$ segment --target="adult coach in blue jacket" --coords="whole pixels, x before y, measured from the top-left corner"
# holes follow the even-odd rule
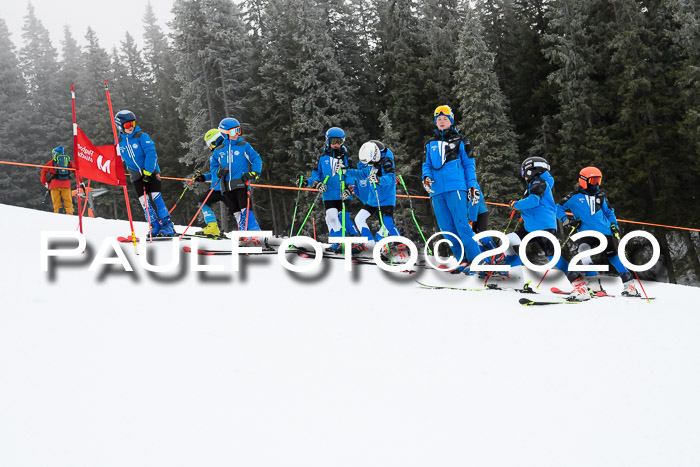
[[[454,121],[453,112],[449,106],[443,105],[436,108],[434,114],[435,129],[433,137],[425,144],[425,161],[422,167],[423,186],[430,196],[438,225],[441,231],[455,234],[464,243],[464,253],[458,243],[451,239],[451,248],[456,258],[466,257],[458,269],[462,271],[480,252],[479,246],[472,238],[474,233],[469,223],[468,209],[470,205],[477,205],[481,195],[476,173],[470,142],[453,127]]]
[[[138,198],[145,212],[146,220],[150,222],[150,236],[171,236],[175,235],[174,227],[170,219],[168,210],[162,198],[161,189],[160,169],[157,162],[158,158],[154,143],[149,135],[141,130],[136,124],[136,118],[134,113],[128,110],[121,110],[114,117],[115,124],[120,134],[118,142],[118,151],[130,174],[130,178],[136,190]]]
[[[224,202],[237,221],[239,230],[257,231],[261,230],[249,206],[247,183],[257,180],[260,176],[262,168],[262,160],[259,154],[241,136],[241,130],[240,123],[234,118],[224,118],[218,126],[218,130],[224,137],[223,143],[216,147],[210,159],[210,171],[217,178],[211,178],[212,186],[219,185],[224,197]]]

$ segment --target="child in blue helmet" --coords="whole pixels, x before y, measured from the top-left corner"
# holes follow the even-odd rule
[[[211,206],[219,202],[224,202],[225,200],[221,190],[221,183],[219,183],[210,194],[204,192],[199,201],[199,206],[202,206],[201,210],[206,226],[199,234],[216,237],[221,235],[221,233],[214,213]],[[217,128],[209,130],[204,136],[204,140],[211,153],[209,160],[210,172],[205,174],[198,170],[194,173],[194,180],[200,182],[211,182],[212,179],[217,180],[216,174],[211,169],[215,163],[213,160],[214,156],[213,154],[216,149],[224,143],[224,138]]]
[[[349,203],[352,199],[354,186],[347,184],[353,181],[345,175],[345,170],[354,168],[352,157],[344,145],[345,133],[341,128],[333,127],[326,131],[324,150],[310,177],[303,181],[303,186],[310,186],[322,192],[330,241],[334,238],[343,236],[343,226],[345,230],[346,236],[359,234],[352,221],[348,207]],[[330,248],[331,251],[340,251],[341,243],[333,243]],[[345,217],[340,216],[345,207]],[[327,176],[329,177],[325,185],[323,183]]]
[[[125,163],[130,174],[130,178],[135,188],[140,202],[144,210],[146,219],[150,223],[149,230],[151,236],[175,236],[174,226],[170,219],[169,212],[162,198],[161,191],[160,169],[157,162],[158,158],[154,143],[149,135],[141,130],[135,123],[135,114],[128,110],[122,110],[116,114],[114,120],[120,134],[118,145],[119,154]]]
[[[506,252],[506,263],[513,267],[522,265],[520,257],[516,255],[514,247],[521,245],[521,241],[527,234],[537,231],[544,231],[556,236],[557,228],[556,207],[553,197],[554,179],[549,172],[550,166],[544,158],[538,157],[529,157],[521,164],[521,175],[528,185],[523,199],[511,202],[511,207],[522,212],[523,224],[516,231],[508,234],[509,246]],[[583,277],[577,274],[576,277],[571,278],[574,289],[572,296],[579,300],[587,300],[591,297]],[[554,257],[555,249],[551,241],[545,237],[537,236],[534,240],[542,249],[549,260]],[[568,263],[561,257],[554,267],[568,273]]]
[[[469,207],[477,205],[481,196],[481,191],[477,181],[474,159],[469,141],[454,128],[454,116],[450,106],[442,105],[434,110],[434,122],[436,126],[433,137],[425,144],[425,161],[422,167],[423,186],[430,196],[438,225],[441,231],[455,234],[464,244],[464,252],[456,239],[449,239],[452,244],[451,248],[456,258],[466,258],[455,271],[465,271],[470,263],[480,252],[479,246],[473,239],[474,233],[469,223]]]
[[[224,141],[215,148],[210,160],[210,166],[212,177],[212,187],[219,187],[223,195],[223,201],[237,221],[239,230],[257,231],[261,230],[253,213],[250,209],[249,188],[249,182],[257,180],[260,176],[262,168],[262,160],[259,154],[241,136],[241,130],[240,123],[234,118],[223,118],[218,127],[219,132],[223,135]],[[243,238],[243,242],[260,243],[258,238],[248,239]]]
[[[396,188],[394,158],[392,151],[382,142],[375,140],[370,140],[362,145],[359,152],[359,161],[357,169],[350,169],[346,172],[355,188],[354,192],[363,205],[355,217],[355,223],[360,232],[361,236],[369,239],[368,247],[387,236],[399,236],[400,234],[394,223],[393,215],[396,202]],[[376,234],[372,234],[366,220],[376,212],[380,212],[382,217],[380,222],[382,226]],[[362,245],[357,245],[359,251],[363,249]],[[393,253],[399,253],[395,249]]]
[[[602,233],[607,241],[605,253],[609,261],[620,275],[623,285],[623,295],[630,296],[641,296],[634,284],[633,276],[622,263],[618,255],[619,229],[614,211],[610,206],[605,194],[600,189],[602,175],[601,171],[595,167],[586,167],[579,172],[579,182],[575,190],[563,198],[557,205],[557,217],[561,220],[566,231],[572,231],[576,229],[582,232],[589,231],[596,231]],[[581,253],[598,247],[600,243],[596,237],[585,237],[578,240],[577,252]],[[591,293],[602,291],[596,271],[585,271],[584,274],[587,285]],[[588,256],[582,259],[582,264],[587,265],[593,264],[592,259]],[[574,272],[570,272],[566,275],[570,280],[579,274]],[[572,218],[566,215],[567,210],[573,214]]]

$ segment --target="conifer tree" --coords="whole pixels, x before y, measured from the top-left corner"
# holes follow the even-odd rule
[[[471,8],[466,10],[457,52],[457,62],[460,66],[455,72],[456,83],[455,90],[459,100],[461,119],[457,122],[472,144],[477,168],[478,179],[487,201],[505,203],[519,198],[521,187],[519,168],[521,159],[518,155],[515,135],[512,124],[509,119],[507,101],[500,88],[494,69],[494,54],[488,51],[484,39],[483,27]],[[492,223],[497,219],[503,219],[508,216],[491,216]],[[508,214],[504,210],[500,214]]]
[[[3,123],[0,127],[0,145],[3,154],[7,159],[23,163],[41,163],[34,152],[34,148],[26,144],[30,137],[25,129],[28,122],[26,118],[28,103],[25,85],[20,68],[15,46],[10,38],[10,33],[4,20],[0,17],[0,119]],[[45,192],[39,181],[39,173],[29,171],[22,167],[4,165],[0,171],[0,203],[41,208],[41,198]]]
[[[70,93],[66,90],[61,94],[58,88],[58,72],[59,68],[56,49],[52,46],[48,31],[37,17],[33,7],[30,2],[22,31],[23,46],[19,50],[21,66],[27,87],[29,105],[27,109],[28,117],[25,127],[32,140],[37,142],[37,160],[42,160],[49,155],[52,148],[60,144],[64,144],[71,139],[72,132],[72,119],[70,114],[60,115],[60,101],[69,99]]]

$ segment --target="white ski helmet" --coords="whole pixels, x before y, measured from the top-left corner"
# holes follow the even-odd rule
[[[378,145],[374,141],[369,141],[362,145],[359,151],[359,157],[360,161],[366,164],[376,163],[380,160],[381,156],[381,151]]]

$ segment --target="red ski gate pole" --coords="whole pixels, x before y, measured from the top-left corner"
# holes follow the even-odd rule
[[[76,117],[75,94],[74,84],[72,82],[71,87],[72,108],[73,118],[73,152],[75,161],[76,173],[76,179],[77,191],[78,195],[80,191],[80,186],[81,180],[79,174],[78,167],[79,163],[77,159],[78,150],[77,135],[77,122]],[[83,232],[82,215],[81,203],[80,196],[77,197],[78,206],[79,224],[79,229],[82,235]]]
[[[115,123],[114,122],[114,116],[108,84],[106,80],[104,82],[106,95],[108,103],[111,124],[112,124],[114,143],[117,150],[117,156],[121,159],[118,149],[118,136]],[[136,238],[130,206],[130,204],[127,187],[125,184],[123,187],[128,217],[130,225],[132,241],[135,249],[137,248]],[[150,229],[150,222],[149,227]]]

